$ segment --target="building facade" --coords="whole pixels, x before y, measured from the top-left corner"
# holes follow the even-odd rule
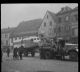
[[[25,21],[21,22],[16,28],[13,34],[10,35],[10,45],[13,46],[14,46],[14,42],[22,40],[25,38],[36,37],[38,36],[38,29],[40,26],[42,22],[42,19],[33,19],[35,20]]]
[[[10,34],[8,33],[2,33],[1,36],[2,45],[5,46],[9,46],[9,38]]]
[[[62,37],[66,38],[67,39],[74,41],[76,40],[76,42],[78,42],[78,7],[74,8],[74,9],[71,9],[69,7],[65,7],[61,9],[61,11],[57,14],[56,15],[58,19],[57,28],[56,29],[57,29],[57,35],[59,37],[61,36]],[[74,40],[74,39],[76,39]]]
[[[54,38],[55,37],[60,38],[60,37],[65,39],[66,40],[74,41],[78,42],[78,7],[77,7],[73,9],[71,9],[71,8],[66,6],[66,7],[61,8],[61,10],[57,13],[55,14],[49,11],[47,11],[43,19],[43,21],[39,29],[39,33],[43,35],[46,35],[48,37],[53,37]]]
[[[1,38],[2,46],[10,46],[10,36],[12,32],[13,32],[15,28],[4,28],[6,29],[1,29]]]
[[[50,37],[51,38],[56,36],[56,34],[54,30],[54,29],[56,26],[56,18],[55,14],[50,12],[51,11],[47,11],[44,17],[41,25],[38,32],[39,36],[42,35],[46,37]],[[53,16],[50,15],[54,14],[53,15]]]

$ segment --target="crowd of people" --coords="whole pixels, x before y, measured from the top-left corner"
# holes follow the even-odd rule
[[[13,48],[13,60],[19,59],[22,60],[24,58],[22,56],[23,52],[23,48],[25,47],[22,46],[18,48],[17,47]],[[7,57],[10,57],[10,48],[8,47],[7,46],[6,51]],[[3,52],[2,48],[1,51],[1,61],[2,63]]]
[[[22,60],[23,48],[23,46],[22,46],[18,48],[16,48],[18,47],[14,48],[13,53],[13,59],[18,59]]]

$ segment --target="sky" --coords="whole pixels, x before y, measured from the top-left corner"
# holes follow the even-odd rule
[[[62,7],[68,6],[72,8],[74,8],[78,6],[78,4],[76,3],[44,3],[40,4],[42,3],[36,3],[38,4],[32,3],[34,4],[1,4],[1,29],[4,28],[13,27],[17,27],[18,26],[20,22],[25,21],[31,20],[34,19],[42,18],[43,20],[44,15],[45,15],[47,10],[48,10],[55,13],[59,12]]]

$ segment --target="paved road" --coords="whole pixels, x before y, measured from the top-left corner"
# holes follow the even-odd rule
[[[38,55],[37,53],[35,57],[24,57],[23,60],[12,60],[12,55],[11,53],[10,58],[7,58],[5,53],[3,57],[2,68],[1,67],[2,71],[3,72],[78,72],[78,62],[65,61],[55,60],[43,60],[39,59],[39,55],[38,57],[39,53]]]

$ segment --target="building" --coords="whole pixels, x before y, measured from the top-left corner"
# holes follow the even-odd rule
[[[13,31],[16,29],[14,28],[4,28],[6,29],[1,29],[1,38],[2,46],[9,46],[10,44],[10,34],[14,32]]]
[[[70,41],[73,41],[73,42],[76,40],[76,42],[78,42],[78,7],[75,8],[74,9],[72,9],[68,7],[63,7],[61,10],[61,11],[56,14],[57,18],[58,18],[57,28],[56,29],[57,29],[57,35],[58,37],[64,37],[65,39],[69,39]],[[73,40],[74,38],[75,40]],[[72,40],[71,40],[72,39]]]
[[[50,37],[51,38],[56,36],[55,30],[54,29],[56,26],[56,14],[54,13],[49,12],[51,11],[47,11],[44,17],[41,25],[38,32],[39,36],[42,35],[46,37]]]
[[[10,35],[10,45],[13,46],[15,44],[13,42],[24,39],[24,38],[28,38],[36,36],[38,36],[38,29],[40,26],[42,22],[42,19],[33,19],[35,20],[25,21],[21,22],[16,28],[13,34]]]
[[[63,39],[68,40],[74,42],[74,41],[78,42],[78,7],[77,7],[73,9],[71,9],[71,8],[66,6],[66,7],[61,8],[61,9],[58,13],[54,14],[53,12],[47,11],[44,17],[41,25],[39,29],[39,34],[46,37],[46,36],[48,37],[52,37],[55,38],[53,37],[61,38],[65,38]]]

